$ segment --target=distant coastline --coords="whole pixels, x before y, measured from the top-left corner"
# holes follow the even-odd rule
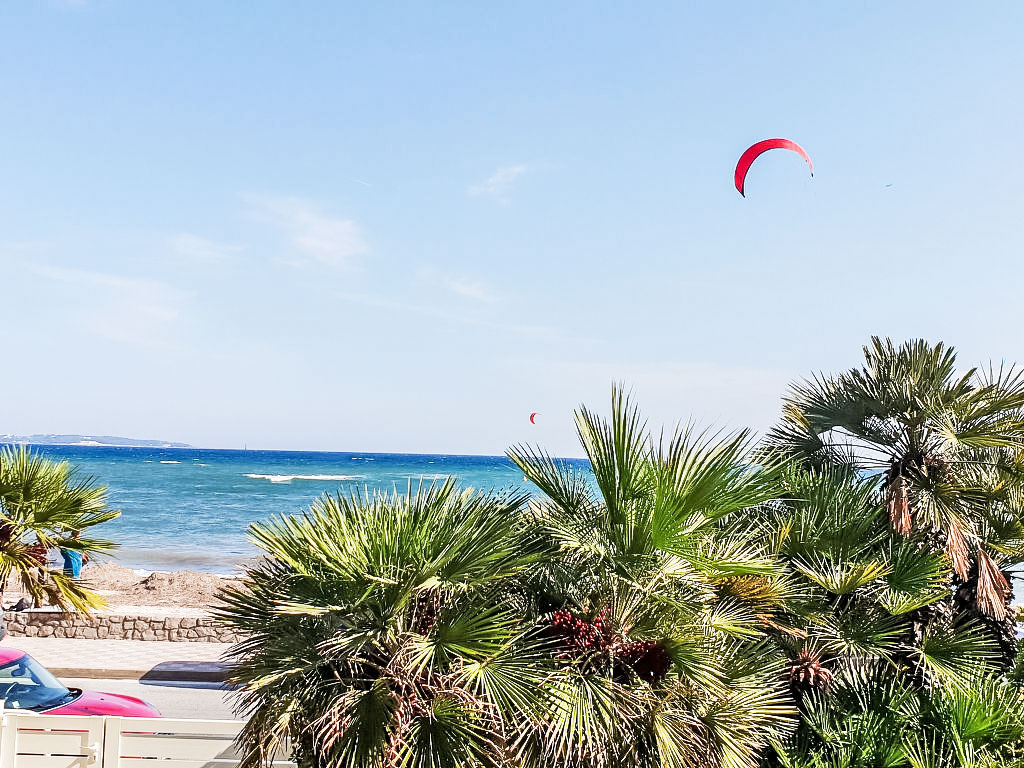
[[[0,443],[34,445],[89,446],[121,447],[160,448],[194,448],[190,444],[157,440],[149,440],[111,436],[97,436],[70,434],[36,434],[25,436],[6,434],[0,436]]]

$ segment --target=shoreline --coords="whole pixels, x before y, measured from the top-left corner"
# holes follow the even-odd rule
[[[237,582],[237,575],[209,573],[187,569],[171,571],[136,569],[110,561],[87,564],[82,572],[81,581],[105,600],[106,606],[99,611],[114,614],[135,614],[157,616],[187,616],[209,613],[221,588]],[[3,607],[8,616],[12,615],[10,608],[26,595],[15,582],[9,582],[4,593]],[[39,610],[54,609],[43,605]]]

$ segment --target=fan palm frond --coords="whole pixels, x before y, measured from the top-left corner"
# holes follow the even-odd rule
[[[48,549],[60,548],[92,555],[111,551],[117,547],[112,541],[93,537],[78,537],[75,533],[115,519],[121,512],[107,507],[107,489],[90,476],[82,476],[66,462],[55,462],[23,446],[0,449],[0,597],[4,586],[12,576],[38,604],[51,604],[66,610],[87,612],[106,605],[101,596],[89,588],[85,582],[65,576],[61,570],[48,568],[45,555]]]
[[[809,468],[831,467],[871,477],[884,500],[893,529],[902,536],[930,541],[933,549],[943,549],[960,580],[978,580],[980,589],[970,590],[978,602],[972,607],[1000,622],[1006,620],[1004,579],[995,561],[1011,549],[985,533],[1001,528],[1019,535],[1024,509],[1020,504],[1024,450],[1024,371],[1004,366],[958,371],[955,349],[917,339],[900,345],[874,336],[864,349],[864,365],[833,376],[821,375],[791,387],[779,426],[771,431],[760,448],[761,455],[793,458]]]

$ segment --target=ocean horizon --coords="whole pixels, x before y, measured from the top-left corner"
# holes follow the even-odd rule
[[[322,494],[358,490],[405,490],[409,483],[430,482],[453,476],[461,486],[479,489],[530,489],[519,470],[504,456],[225,449],[125,447],[79,445],[29,445],[46,457],[75,464],[81,475],[90,475],[108,488],[108,506],[123,511],[120,517],[95,529],[96,535],[120,544],[111,560],[136,569],[169,571],[186,569],[225,574],[236,572],[238,565],[260,553],[247,539],[248,524],[274,516],[300,513]],[[585,459],[564,460],[586,466]]]

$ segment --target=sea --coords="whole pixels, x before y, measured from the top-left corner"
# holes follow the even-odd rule
[[[352,453],[47,445],[32,447],[50,459],[67,461],[108,488],[108,505],[123,512],[119,518],[94,529],[96,535],[119,543],[114,560],[135,569],[168,571],[186,569],[225,574],[237,572],[240,564],[260,553],[247,538],[248,524],[274,516],[299,513],[321,494],[359,490],[405,491],[410,483],[441,481],[453,475],[461,486],[482,489],[530,489],[521,474],[505,456],[476,456]]]

